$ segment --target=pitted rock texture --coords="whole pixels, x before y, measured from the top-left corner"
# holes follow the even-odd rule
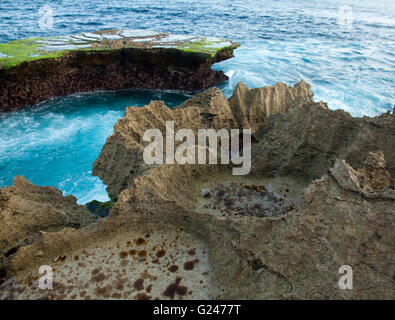
[[[83,248],[100,236],[103,248],[116,235],[124,234],[123,227],[128,226],[139,226],[160,224],[170,229],[177,227],[203,242],[208,248],[208,259],[210,274],[210,283],[206,298],[231,299],[393,299],[393,270],[392,255],[394,240],[395,191],[392,186],[364,191],[360,181],[367,179],[363,171],[370,166],[385,171],[385,162],[382,154],[370,155],[366,164],[360,171],[356,171],[343,160],[338,160],[330,171],[320,179],[313,181],[304,191],[302,204],[297,208],[277,217],[227,216],[199,209],[200,183],[213,179],[219,181],[225,175],[231,176],[230,172],[214,165],[187,166],[175,165],[162,165],[152,169],[148,174],[137,177],[133,188],[122,192],[109,217],[93,231],[86,232],[82,229],[45,234],[43,239],[21,249],[11,263],[13,270],[32,270],[31,267],[46,263],[60,254],[69,256],[72,249]],[[346,264],[354,268],[353,290],[343,290],[339,288],[339,267]],[[27,285],[23,294],[33,289]],[[370,185],[377,185],[374,177]],[[39,258],[36,252],[45,252]],[[97,261],[96,266],[107,265]],[[16,272],[16,278],[24,280]]]
[[[240,128],[251,128],[254,132],[260,127],[264,119],[273,114],[285,112],[291,104],[297,101],[312,102],[313,100],[313,93],[309,84],[307,84],[303,80],[291,87],[289,87],[285,84],[280,82],[273,86],[251,89],[247,87],[241,82],[237,85],[229,101],[232,110],[236,118]]]
[[[54,300],[126,299],[130,300],[181,299],[206,299],[210,290],[210,276],[207,258],[207,249],[202,242],[197,241],[179,228],[167,226],[162,229],[140,228],[127,231],[117,234],[113,233],[110,238],[97,238],[94,243],[85,243],[83,247],[72,251],[65,252],[46,262],[53,268],[53,289],[39,289],[38,284],[39,274],[37,268],[31,268],[8,279],[0,288],[0,299],[46,299]]]
[[[386,160],[388,170],[393,178],[395,174],[395,150],[393,142],[395,138],[395,115],[387,113],[376,117],[369,117],[355,118],[342,110],[329,110],[326,104],[321,102],[315,103],[299,102],[289,106],[286,112],[278,113],[265,119],[255,136],[259,142],[252,147],[253,172],[263,174],[269,174],[273,172],[283,175],[289,174],[303,176],[310,180],[320,178],[329,168],[333,166],[337,158],[344,159],[356,168],[361,168],[366,156],[370,152],[383,152]]]
[[[137,178],[133,190],[124,190],[113,210],[113,215],[126,216],[134,212],[144,215],[146,219],[159,219],[166,223],[180,225],[207,241],[210,252],[209,260],[211,265],[213,296],[220,298],[248,298],[253,299],[266,298],[339,299],[343,298],[356,299],[393,298],[393,266],[391,257],[394,243],[394,233],[395,191],[392,186],[368,191],[363,190],[360,183],[361,178],[366,179],[365,174],[360,174],[360,180],[354,180],[357,172],[343,160],[338,160],[328,174],[313,182],[304,192],[304,203],[297,209],[275,218],[239,217],[231,218],[198,210],[194,206],[199,195],[198,181],[217,176],[218,168],[207,166],[161,166],[154,169],[148,175]],[[338,271],[341,265],[351,265],[355,275],[353,290],[341,290],[338,285],[339,275]],[[384,157],[379,154],[373,157],[380,160],[373,165],[385,171]],[[366,169],[372,164],[369,158],[362,170]],[[376,185],[375,177],[370,185]],[[178,190],[183,190],[181,197]]]
[[[240,119],[227,101],[217,89],[210,89],[174,109],[168,109],[162,102],[154,102],[143,108],[128,108],[123,119],[119,120],[95,164],[116,200],[107,218],[80,229],[66,228],[56,232],[43,232],[30,244],[21,246],[9,263],[10,277],[0,290],[0,294],[17,293],[11,297],[15,299],[38,295],[34,278],[40,265],[58,263],[58,258],[75,256],[85,248],[97,247],[98,251],[105,249],[105,256],[85,257],[92,268],[104,267],[117,237],[129,238],[148,229],[151,234],[164,232],[164,238],[172,239],[171,231],[177,230],[201,248],[207,248],[207,262],[204,266],[209,275],[205,288],[196,283],[197,274],[178,282],[176,277],[172,285],[193,287],[198,288],[198,297],[225,299],[394,299],[393,261],[395,204],[393,136],[395,115],[387,114],[372,118],[354,118],[343,111],[330,111],[325,104],[312,102],[310,94],[300,99],[294,97],[277,109],[271,102],[263,108],[278,110],[263,118],[261,126],[254,133],[256,141],[252,146],[253,167],[249,176],[237,177],[232,175],[231,165],[169,165],[145,166],[141,157],[143,150],[142,135],[146,129],[159,128],[163,133],[165,120],[175,120],[176,128],[240,128]],[[352,291],[339,288],[339,268],[343,265],[351,266],[354,274]],[[68,263],[65,269],[59,265],[61,272],[67,271],[66,281],[78,278],[78,270]],[[207,194],[216,190],[213,206],[204,207]],[[105,285],[96,297],[107,298],[99,294],[119,294]],[[71,290],[66,296],[61,292],[52,299],[69,299],[77,292]],[[241,189],[237,186],[246,186],[253,192],[235,197]],[[260,204],[252,214],[238,214],[251,211],[250,205]],[[126,291],[126,297],[137,297],[135,292]],[[262,211],[271,201],[273,205],[266,213]],[[154,266],[149,266],[149,275],[157,272]],[[287,98],[290,89],[281,90]],[[258,95],[270,90],[254,91]],[[285,207],[286,200],[295,205]],[[225,199],[232,200],[232,205],[226,204]],[[17,284],[24,287],[13,290]]]
[[[165,137],[165,122],[171,120],[175,121],[175,131],[184,128],[192,129],[196,133],[198,129],[211,128],[216,130],[225,129],[250,129],[254,132],[266,117],[279,112],[283,112],[300,101],[311,102],[313,94],[308,83],[302,81],[291,87],[279,82],[276,86],[250,90],[241,83],[237,87],[229,102],[218,88],[212,88],[205,91],[188,100],[178,107],[171,109],[167,108],[163,102],[155,101],[144,107],[130,107],[126,109],[124,117],[118,121],[114,127],[114,132],[107,140],[98,158],[93,165],[93,175],[100,177],[107,186],[107,191],[112,198],[116,199],[121,191],[132,186],[134,178],[149,168],[143,161],[143,149],[150,142],[143,142],[142,138],[146,129],[159,129]]]
[[[37,187],[21,176],[14,177],[13,186],[0,189],[0,267],[4,267],[6,263],[17,251],[20,246],[31,243],[38,237],[40,232],[58,231],[67,227],[79,228],[87,225],[97,220],[83,206],[79,206],[73,196],[64,197],[61,191],[53,187]]]
[[[152,167],[144,163],[143,156],[144,149],[150,142],[143,141],[144,132],[149,128],[159,129],[165,138],[166,130],[165,125],[166,121],[174,121],[174,131],[185,128],[192,129],[196,135],[197,130],[203,128],[228,129],[237,128],[237,123],[230,108],[229,103],[218,88],[212,88],[195,96],[176,108],[170,109],[162,101],[153,101],[145,107],[127,107],[123,118],[118,120],[114,127],[114,132],[107,140],[98,158],[93,165],[93,175],[99,176],[107,186],[107,191],[112,198],[116,199],[121,191],[132,186],[134,178]]]

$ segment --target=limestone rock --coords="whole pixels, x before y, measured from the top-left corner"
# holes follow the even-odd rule
[[[176,108],[170,109],[162,101],[153,101],[145,107],[127,107],[123,119],[118,120],[114,127],[114,132],[107,140],[98,158],[93,165],[93,175],[99,176],[107,186],[107,191],[112,198],[116,199],[121,191],[131,187],[136,176],[140,175],[153,166],[143,162],[143,155],[144,147],[150,143],[142,140],[145,131],[152,128],[159,129],[164,137],[166,136],[165,121],[174,121],[174,131],[185,128],[191,129],[196,133],[199,128],[213,128],[217,130],[221,128],[236,128],[237,124],[230,109],[229,103],[218,88],[213,88],[195,96]]]
[[[177,226],[209,247],[208,257],[210,277],[210,289],[206,297],[224,299],[393,299],[392,271],[393,231],[394,225],[395,191],[388,186],[372,196],[370,191],[363,190],[355,179],[358,173],[343,160],[338,160],[328,174],[313,182],[304,190],[303,201],[299,207],[277,217],[253,217],[241,216],[234,212],[233,216],[223,217],[214,210],[202,210],[199,206],[202,186],[211,179],[215,183],[231,178],[231,173],[217,165],[162,165],[154,168],[144,175],[137,177],[132,189],[122,191],[108,218],[94,233],[76,230],[66,234],[52,234],[50,239],[22,248],[11,264],[15,270],[36,264],[73,248],[84,247],[83,239],[97,239],[97,234],[108,234],[103,239],[109,239],[123,232],[121,226],[140,226],[160,224],[172,229]],[[344,264],[353,267],[353,290],[342,290],[339,286],[339,268]],[[369,165],[382,168],[382,155],[367,155]],[[36,257],[39,251],[44,253],[44,257]],[[371,184],[377,184],[375,176]],[[104,248],[109,240],[103,240]],[[349,188],[357,183],[358,188]]]
[[[0,112],[24,108],[52,97],[97,90],[115,90],[131,88],[182,90],[192,91],[205,89],[214,84],[226,81],[228,77],[221,71],[213,70],[210,65],[233,57],[233,51],[240,45],[225,39],[183,35],[173,35],[161,32],[123,29],[124,30],[105,30],[69,35],[17,40],[6,43],[0,43]]]
[[[229,102],[218,88],[212,88],[207,90],[186,101],[178,107],[171,109],[167,108],[163,102],[153,101],[148,105],[142,108],[138,107],[127,107],[123,118],[119,120],[114,127],[114,132],[107,140],[98,158],[93,165],[93,175],[100,177],[107,186],[107,191],[112,198],[116,199],[121,191],[131,187],[136,176],[141,174],[151,167],[145,164],[142,157],[144,148],[148,143],[141,141],[145,130],[153,128],[159,129],[165,137],[165,121],[171,120],[175,121],[175,131],[184,128],[192,129],[196,133],[198,129],[207,128],[212,128],[216,130],[223,129],[251,128],[255,131],[266,117],[279,112],[283,112],[290,106],[300,101],[310,102],[313,95],[308,84],[302,81],[290,88],[281,82],[272,87],[250,90],[240,82]]]
[[[237,85],[229,101],[232,110],[239,124],[240,128],[251,128],[254,132],[259,128],[265,118],[271,115],[284,112],[293,103],[297,101],[312,102],[313,93],[311,90],[311,86],[302,80],[292,87],[288,87],[285,83],[280,82],[271,87],[270,86],[254,89],[250,89],[241,82]]]
[[[79,228],[95,221],[95,217],[92,215],[81,206],[77,205],[76,200],[73,196],[64,197],[62,193],[59,189],[52,187],[42,187],[36,186],[31,183],[22,176],[16,176],[13,182],[13,186],[0,189],[0,267],[3,266],[8,258],[15,254],[20,246],[28,244],[34,241],[42,231],[51,232],[57,231],[66,227]]]
[[[395,177],[395,150],[393,146],[395,139],[395,119],[393,115],[385,114],[375,117],[354,118],[349,114],[341,110],[330,111],[325,103],[297,103],[288,108],[285,112],[276,114],[265,119],[255,136],[259,142],[253,146],[253,171],[268,174],[275,172],[284,175],[290,174],[304,176],[310,180],[320,178],[334,163],[337,158],[344,159],[357,169],[362,167],[367,153],[382,151],[387,162],[388,170],[391,175]]]
[[[210,277],[202,279],[195,273],[186,274],[182,281],[176,277],[169,285],[192,286],[200,298],[235,299],[393,299],[393,265],[395,194],[394,179],[394,115],[386,114],[376,117],[354,118],[342,110],[330,111],[324,103],[313,103],[308,85],[302,83],[290,89],[278,84],[277,89],[255,90],[252,100],[244,99],[243,86],[239,84],[238,102],[228,102],[217,89],[211,89],[187,101],[177,108],[169,109],[161,102],[154,101],[144,108],[129,107],[116,125],[94,166],[94,174],[99,175],[108,186],[109,193],[116,200],[107,218],[80,229],[64,228],[57,232],[44,232],[29,244],[21,247],[10,262],[10,269],[18,282],[26,285],[40,264],[60,263],[56,257],[83,257],[91,266],[81,266],[86,273],[111,261],[111,274],[121,271],[128,253],[123,251],[114,259],[114,252],[123,248],[127,239],[146,230],[154,236],[156,247],[159,239],[168,239],[172,244],[185,239],[199,248],[200,259],[207,262],[198,266]],[[229,165],[190,165],[166,164],[147,166],[142,159],[144,144],[142,137],[146,129],[157,128],[164,133],[166,120],[174,120],[176,128],[239,128],[247,124],[254,129],[257,142],[252,145],[253,170],[249,176],[235,177]],[[92,288],[94,297],[120,297],[108,280],[113,277],[103,274],[100,287]],[[353,290],[344,290],[339,287],[339,267],[349,265],[353,271]],[[61,287],[79,276],[78,262],[67,260],[67,268],[74,271],[62,276]],[[77,287],[56,291],[56,299],[70,299],[81,293]],[[155,260],[143,260],[143,267],[163,278],[172,271],[158,271]],[[245,109],[262,108],[259,118],[252,117],[250,112],[235,113],[237,103]],[[34,297],[38,293],[28,286],[19,297]],[[0,192],[0,207],[7,203],[11,193]],[[127,298],[138,297],[141,280],[136,292],[123,292]],[[8,293],[12,284],[8,283],[0,291]],[[204,291],[196,281],[206,284]],[[261,102],[250,103],[259,97]],[[66,264],[55,264],[59,269]],[[153,259],[153,253],[144,253]]]

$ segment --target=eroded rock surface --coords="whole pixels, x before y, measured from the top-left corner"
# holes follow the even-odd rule
[[[208,251],[203,242],[198,241],[179,228],[168,226],[164,228],[141,228],[124,231],[118,234],[113,232],[110,237],[96,237],[91,234],[95,241],[89,241],[75,250],[68,250],[65,246],[63,253],[46,262],[53,268],[53,289],[39,289],[38,284],[38,268],[30,268],[8,279],[0,288],[0,299],[85,299],[134,299],[138,300],[161,299],[206,299],[210,293],[209,268],[207,259]],[[65,244],[78,234],[72,230],[68,237],[64,238]]]
[[[158,298],[278,299],[393,299],[393,264],[395,193],[393,179],[395,114],[387,114],[372,118],[354,118],[342,111],[330,111],[324,103],[315,103],[308,85],[302,82],[291,88],[279,84],[277,88],[247,91],[253,98],[239,98],[230,103],[217,89],[211,89],[187,101],[178,108],[169,109],[161,102],[152,102],[144,108],[127,107],[124,118],[118,121],[94,166],[94,172],[106,182],[110,194],[117,199],[107,218],[80,229],[66,228],[56,232],[43,232],[33,243],[21,247],[11,261],[9,268],[12,275],[0,289],[1,296],[13,299],[44,296],[53,299],[70,299],[87,297],[94,298]],[[142,160],[144,145],[142,138],[145,129],[157,128],[164,132],[165,120],[174,120],[176,128],[189,128],[195,131],[200,128],[240,128],[247,124],[253,129],[255,140],[252,146],[252,170],[249,176],[232,176],[232,165],[145,165]],[[54,265],[61,280],[57,291],[37,291],[37,267],[43,264]],[[152,237],[146,251],[148,259],[135,260],[125,247],[131,239],[144,238],[147,231]],[[351,266],[354,274],[352,291],[339,288],[339,268],[343,265]],[[166,239],[173,257],[164,264],[153,262],[155,251],[161,246],[159,239]],[[78,264],[69,258],[79,256],[85,274],[90,274],[99,267],[100,283],[92,283],[78,277]],[[122,273],[129,274],[132,281],[138,281],[143,273],[147,277],[137,283],[129,281],[122,290],[111,284]],[[193,264],[195,270],[172,277],[173,271],[186,263],[186,271]],[[255,119],[248,110],[260,107],[263,111]],[[198,257],[185,261],[193,247]],[[163,277],[164,282],[152,283],[150,276]],[[194,288],[191,294],[185,295],[185,287]],[[145,289],[147,284],[152,285],[153,295]],[[238,108],[244,108],[244,113],[237,113]],[[176,237],[188,246],[180,245]]]
[[[272,87],[250,90],[241,83],[237,87],[229,102],[218,88],[212,88],[186,101],[178,107],[170,109],[161,101],[154,101],[144,107],[127,107],[123,118],[119,120],[114,127],[114,132],[107,140],[98,158],[93,165],[93,175],[99,176],[107,186],[107,191],[112,198],[116,199],[121,191],[132,186],[134,178],[149,168],[143,161],[143,149],[150,142],[143,142],[143,136],[145,131],[152,128],[159,129],[165,137],[165,122],[171,120],[175,122],[174,131],[184,128],[192,129],[196,133],[198,129],[211,128],[216,130],[225,129],[252,128],[253,132],[266,117],[279,112],[283,112],[299,101],[311,102],[313,94],[308,84],[302,81],[290,88],[281,82]]]
[[[395,149],[393,143],[395,139],[395,115],[387,113],[376,117],[355,118],[342,110],[330,111],[325,103],[298,102],[294,105],[290,105],[286,112],[281,112],[265,119],[256,134],[257,143],[252,150],[253,156],[253,171],[269,174],[274,171],[283,175],[291,174],[305,177],[311,180],[321,177],[329,168],[333,166],[337,158],[344,159],[356,168],[361,168],[366,156],[370,152],[383,152],[386,160],[388,170],[393,178],[395,174]]]
[[[19,109],[53,97],[75,93],[99,90],[114,90],[134,88],[182,90],[192,91],[204,89],[216,83],[224,82],[228,77],[221,71],[211,70],[211,64],[233,57],[233,50],[240,45],[225,39],[179,35],[141,30],[103,30],[82,34],[18,40],[0,44],[0,112]]]
[[[143,153],[144,149],[150,142],[143,141],[144,132],[150,128],[159,129],[165,137],[166,131],[165,125],[166,121],[174,121],[174,131],[184,128],[192,129],[196,133],[198,129],[205,128],[214,128],[216,129],[225,128],[229,129],[237,127],[237,123],[232,113],[228,102],[221,92],[218,88],[212,88],[186,101],[179,107],[170,110],[162,101],[153,101],[148,105],[144,107],[127,107],[123,118],[118,120],[114,127],[114,132],[107,140],[103,147],[100,155],[93,165],[93,175],[97,175],[104,181],[107,186],[107,191],[112,198],[116,199],[121,191],[131,187],[136,176],[140,175],[148,169],[154,167],[146,164],[143,159]]]
[[[212,296],[219,298],[308,298],[351,298],[356,299],[393,298],[393,266],[391,257],[394,243],[394,227],[395,191],[392,186],[364,191],[361,182],[369,176],[361,173],[372,165],[370,154],[363,171],[355,171],[343,160],[338,160],[328,174],[315,181],[304,191],[303,202],[296,209],[274,218],[266,218],[239,216],[228,217],[212,211],[203,211],[194,206],[200,196],[199,183],[209,179],[220,180],[218,169],[211,166],[161,166],[154,169],[148,175],[137,178],[133,189],[123,191],[113,211],[114,215],[126,216],[136,212],[144,216],[145,220],[158,219],[169,224],[181,225],[207,242],[210,249],[210,255]],[[339,275],[338,271],[341,265],[351,265],[355,274],[353,290],[341,290],[338,285]],[[373,164],[376,169],[385,170],[384,157],[379,154],[372,157],[379,160]],[[380,178],[374,178],[370,185],[375,185]],[[166,188],[159,180],[166,181]]]
[[[271,115],[284,112],[289,108],[291,104],[298,102],[296,101],[312,102],[313,94],[310,85],[302,80],[292,87],[289,87],[285,84],[280,82],[271,87],[269,86],[260,88],[250,89],[241,82],[236,87],[229,101],[232,110],[236,118],[240,128],[251,128],[254,132],[260,127],[264,119]]]
[[[363,189],[362,182],[369,176],[361,172],[372,166],[385,172],[385,163],[382,154],[368,155],[367,164],[359,171],[355,170],[343,160],[338,160],[328,174],[313,182],[304,190],[303,199],[295,209],[274,217],[263,217],[239,215],[225,216],[218,210],[203,210],[199,205],[202,186],[211,181],[221,184],[224,178],[231,179],[231,173],[214,165],[193,166],[163,165],[152,169],[148,174],[137,177],[133,189],[122,191],[109,216],[94,232],[84,232],[84,229],[45,235],[42,240],[21,249],[11,263],[14,270],[36,270],[31,268],[52,259],[58,255],[72,256],[79,250],[101,237],[100,249],[106,246],[116,237],[125,233],[122,226],[157,226],[157,222],[169,229],[180,228],[208,247],[208,271],[210,275],[210,283],[206,298],[243,299],[379,299],[393,299],[392,264],[395,192],[392,186],[373,188],[369,191]],[[338,272],[341,265],[351,265],[354,273],[353,290],[341,290],[338,284],[340,276]],[[25,286],[21,294],[35,294],[31,287]],[[106,266],[105,262],[95,261],[94,266]],[[36,252],[45,252],[44,256],[37,257]],[[21,281],[27,281],[24,276],[16,276]],[[369,186],[377,185],[374,177]],[[71,271],[68,280],[75,272]]]
[[[58,231],[67,227],[79,228],[88,225],[96,220],[90,213],[81,206],[77,205],[76,200],[73,196],[64,197],[61,191],[53,187],[37,187],[21,176],[14,177],[13,186],[0,189],[0,267],[4,267],[7,260],[15,254],[20,246],[34,242],[42,231],[51,232]]]

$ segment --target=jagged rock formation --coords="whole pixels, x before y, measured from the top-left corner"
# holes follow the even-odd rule
[[[42,240],[21,249],[11,264],[14,270],[25,270],[60,255],[73,256],[78,250],[101,238],[100,247],[107,247],[113,237],[125,233],[125,226],[150,226],[156,229],[160,228],[157,224],[165,225],[170,229],[177,227],[205,243],[209,250],[210,289],[206,297],[230,299],[265,299],[269,298],[296,299],[393,299],[391,254],[394,241],[393,230],[395,199],[395,190],[374,179],[367,184],[370,167],[381,171],[383,177],[387,176],[383,154],[370,154],[365,167],[357,172],[343,160],[338,160],[328,174],[313,182],[304,192],[304,202],[300,207],[278,217],[261,218],[241,216],[225,217],[213,211],[206,211],[199,208],[200,186],[209,179],[219,182],[227,174],[216,165],[197,166],[162,165],[151,170],[148,175],[137,177],[133,188],[122,192],[110,215],[100,227],[94,231],[72,230],[46,235]],[[351,265],[354,273],[353,290],[341,290],[338,285],[340,276],[338,272],[340,265]],[[37,292],[27,289],[28,294],[37,294]],[[37,252],[46,252],[41,256],[37,256]],[[96,267],[104,265],[97,261]],[[74,272],[64,280],[73,276]]]
[[[56,232],[44,232],[33,243],[21,247],[8,266],[13,277],[0,288],[0,296],[10,298],[49,296],[54,299],[84,298],[87,289],[91,298],[189,298],[198,297],[227,299],[393,299],[393,263],[395,195],[393,180],[395,114],[387,114],[372,118],[354,118],[342,111],[330,111],[324,103],[315,103],[308,85],[302,82],[291,88],[279,84],[273,88],[248,91],[240,84],[230,103],[217,89],[211,89],[187,101],[178,108],[168,109],[162,102],[153,102],[143,108],[127,108],[124,118],[118,121],[94,166],[94,172],[102,177],[116,201],[106,219],[77,230],[69,228]],[[164,132],[165,120],[174,120],[176,129],[181,128],[240,128],[247,125],[254,130],[255,142],[252,146],[252,170],[249,176],[233,177],[231,165],[169,165],[146,166],[142,160],[143,144],[142,137],[146,129],[157,128]],[[55,265],[61,282],[54,291],[38,291],[28,283],[37,280],[37,266],[42,264]],[[126,252],[127,240],[144,234],[148,229],[152,240],[137,260]],[[133,260],[132,277],[142,274],[138,283],[117,287],[111,275],[130,271],[126,267]],[[354,274],[352,291],[339,288],[339,268],[343,265],[351,266]],[[156,250],[161,246],[159,238],[171,242],[172,260],[155,262]],[[69,286],[79,274],[78,269],[99,279],[97,286],[84,282],[81,286]],[[178,232],[178,238],[198,248],[198,258],[188,261],[184,259],[191,247],[180,246],[173,232]],[[195,264],[199,273],[183,273]],[[262,109],[259,117],[253,117],[252,108]],[[152,281],[155,276],[165,279],[168,283]],[[144,291],[148,282],[153,293]],[[184,271],[177,271],[180,263],[184,263]],[[99,271],[100,277],[94,272],[99,267],[108,269]],[[16,284],[22,284],[19,290],[11,290]],[[244,89],[251,96],[247,98],[241,93]],[[185,293],[192,287],[196,295]],[[74,262],[76,255],[83,265]]]
[[[289,87],[285,84],[280,82],[271,87],[269,86],[260,88],[250,89],[241,82],[236,87],[229,101],[230,106],[236,118],[240,128],[251,128],[254,132],[260,127],[264,119],[273,114],[285,112],[291,104],[299,101],[312,102],[313,94],[310,85],[302,80],[293,87]]]
[[[65,36],[18,40],[0,45],[0,63],[6,67],[0,69],[0,112],[19,109],[27,105],[35,104],[48,98],[82,92],[101,90],[114,90],[134,88],[185,90],[191,91],[204,89],[214,84],[227,80],[227,76],[221,71],[211,70],[211,64],[233,57],[233,50],[240,45],[225,39],[178,35],[141,30],[103,30],[96,32]]]
[[[293,174],[300,175],[310,180],[321,177],[334,163],[337,158],[344,158],[355,167],[361,167],[365,156],[368,152],[383,151],[388,163],[390,175],[395,176],[395,151],[392,143],[395,139],[395,115],[385,114],[372,118],[368,117],[356,118],[341,110],[330,111],[324,102],[316,103],[312,100],[313,94],[308,84],[302,81],[291,88],[280,82],[274,86],[250,90],[241,83],[237,87],[228,102],[218,89],[212,88],[188,100],[178,108],[168,109],[162,102],[152,102],[143,108],[131,107],[126,109],[124,118],[119,120],[114,128],[114,133],[109,137],[93,167],[93,175],[99,176],[107,186],[107,192],[115,200],[121,191],[131,187],[136,176],[141,174],[151,167],[146,165],[143,160],[143,150],[148,143],[141,140],[146,129],[157,128],[165,135],[165,120],[175,120],[175,131],[182,128],[189,128],[195,131],[199,128],[227,129],[236,128],[249,128],[253,130],[256,143],[252,149],[253,157],[253,173],[271,175],[273,171],[282,175]]]
[[[114,127],[114,132],[107,140],[100,155],[93,165],[93,175],[99,176],[105,183],[108,187],[107,190],[111,198],[116,199],[121,191],[131,187],[136,176],[140,175],[152,166],[146,164],[143,160],[143,153],[144,147],[150,143],[143,141],[143,136],[146,129],[151,128],[158,128],[165,136],[165,121],[174,121],[174,131],[184,128],[188,128],[196,131],[201,128],[225,128],[229,129],[237,127],[237,123],[232,113],[229,105],[226,99],[218,88],[211,88],[203,93],[199,94],[185,102],[179,108],[169,109],[162,101],[153,101],[148,105],[142,108],[138,107],[127,107],[123,118],[118,120]]]
[[[157,128],[165,135],[165,121],[171,120],[175,121],[175,131],[185,127],[196,131],[201,128],[223,129],[250,128],[257,128],[267,116],[278,112],[282,112],[299,101],[311,102],[313,94],[310,85],[302,81],[292,87],[288,87],[283,83],[279,83],[274,86],[250,90],[241,83],[237,87],[229,102],[218,88],[212,88],[188,100],[178,107],[171,109],[167,108],[163,102],[154,101],[142,108],[138,107],[126,107],[125,116],[116,123],[113,134],[108,138],[98,158],[93,165],[93,175],[99,176],[107,186],[107,191],[112,198],[116,199],[121,191],[132,186],[134,178],[149,168],[143,161],[143,149],[150,142],[144,142],[142,138],[145,131],[150,128]]]
[[[81,206],[77,205],[76,200],[73,196],[64,197],[61,191],[53,187],[37,187],[21,176],[14,177],[13,186],[0,189],[0,268],[4,266],[9,258],[11,258],[17,251],[19,247],[34,242],[42,231],[49,232],[58,231],[67,227],[79,228],[89,224],[97,219]]]
[[[158,219],[163,222],[183,226],[190,232],[207,241],[210,249],[211,277],[214,296],[220,298],[358,298],[392,298],[392,265],[390,257],[394,241],[393,229],[394,225],[395,191],[387,186],[383,189],[374,189],[376,178],[368,185],[372,191],[363,191],[360,181],[366,181],[367,175],[361,174],[358,180],[354,177],[358,174],[343,161],[338,160],[330,173],[319,180],[314,181],[304,192],[305,204],[298,209],[277,218],[256,218],[246,217],[224,218],[214,213],[203,212],[195,208],[198,192],[199,180],[214,176],[218,178],[218,168],[206,166],[185,166],[171,167],[161,166],[152,170],[150,174],[136,179],[136,183],[133,189],[123,191],[113,211],[114,215],[129,215],[133,212],[143,215],[145,219]],[[354,268],[354,290],[348,291],[340,290],[338,286],[338,268],[346,263]],[[380,160],[373,164],[376,169],[385,171],[382,154],[372,157]],[[372,164],[371,160],[363,170],[367,170]]]
[[[278,113],[264,120],[261,127],[256,134],[256,139],[260,141],[253,147],[253,171],[268,174],[274,171],[283,175],[292,174],[306,177],[310,180],[321,177],[334,163],[337,158],[344,159],[354,167],[361,168],[367,153],[382,151],[387,159],[388,170],[393,178],[395,174],[395,149],[392,144],[395,139],[395,116],[388,113],[375,117],[355,118],[342,110],[330,111],[325,103],[299,102],[290,106],[285,113]]]

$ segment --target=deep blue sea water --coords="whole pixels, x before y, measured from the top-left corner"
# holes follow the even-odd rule
[[[225,37],[241,43],[241,47],[235,51],[235,58],[214,65],[214,69],[224,70],[231,79],[219,87],[228,97],[238,82],[242,81],[251,88],[269,85],[282,81],[290,85],[302,79],[312,84],[316,100],[326,101],[332,109],[342,108],[355,116],[376,115],[391,109],[395,102],[395,0],[344,0],[277,1],[271,0],[213,1],[135,0],[131,1],[111,0],[56,0],[52,1],[0,0],[0,42],[30,37],[67,34],[111,28],[149,29],[174,33]],[[0,187],[11,184],[15,175],[24,175],[35,184],[56,186],[68,194],[76,195],[80,204],[93,199],[107,200],[105,187],[98,178],[91,176],[91,167],[108,135],[112,133],[114,122],[123,115],[124,107],[132,105],[143,106],[152,99],[164,100],[170,107],[176,105],[189,97],[180,93],[141,91],[129,91],[83,94],[55,99],[42,103],[33,109],[0,115]],[[53,11],[53,28],[40,28],[39,24],[44,12],[39,9],[44,5],[49,5]]]

